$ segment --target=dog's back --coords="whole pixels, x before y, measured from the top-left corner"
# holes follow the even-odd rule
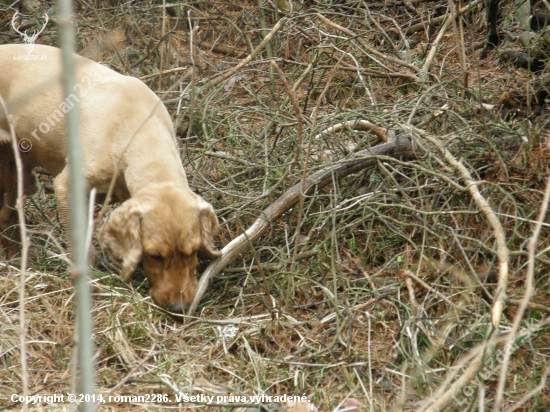
[[[122,75],[102,65],[80,56],[75,56],[76,82],[74,92],[64,101],[61,80],[61,50],[53,47],[35,44],[33,52],[28,54],[24,45],[1,45],[0,50],[0,64],[2,71],[0,78],[0,94],[8,104],[18,139],[25,139],[24,146],[30,146],[27,155],[35,165],[40,165],[55,176],[65,168],[65,135],[64,116],[78,101],[80,114],[80,133],[85,159],[84,165],[90,185],[96,187],[100,192],[107,189],[121,155],[143,149],[151,157],[149,147],[153,145],[172,155],[165,160],[175,165],[181,162],[177,153],[174,133],[170,116],[156,95],[141,81],[132,77]],[[10,136],[4,116],[0,113],[0,141]],[[183,170],[177,173],[184,175]]]

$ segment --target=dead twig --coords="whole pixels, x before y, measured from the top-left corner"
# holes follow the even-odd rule
[[[24,209],[23,166],[14,126],[5,101],[0,94],[0,104],[9,128],[11,139],[13,153],[16,165],[17,181],[17,197],[16,206],[19,222],[20,234],[22,246],[21,251],[20,277],[19,284],[19,325],[20,329],[19,334],[20,351],[22,395],[26,397],[29,393],[27,365],[26,337],[27,331],[27,324],[25,318],[25,285],[28,260],[29,240],[27,237],[27,232]],[[28,404],[24,402],[23,407],[24,412],[28,410]]]
[[[452,15],[450,13],[446,15],[447,17],[435,40],[433,42],[425,62],[419,75],[422,80],[426,80],[432,63],[437,53],[440,44],[443,38],[453,19]]]
[[[139,77],[139,79],[143,81],[152,78],[161,76],[167,74],[171,74],[178,73],[184,71],[190,70],[189,68],[185,67],[180,67],[178,68],[177,68],[165,70],[161,72],[151,74]],[[188,75],[184,75],[184,78],[188,77]]]

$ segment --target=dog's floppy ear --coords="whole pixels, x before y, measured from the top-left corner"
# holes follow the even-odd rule
[[[213,238],[217,233],[219,229],[218,221],[212,206],[201,197],[197,195],[198,201],[201,238],[201,244],[198,251],[199,257],[202,259],[214,259],[221,256],[221,252],[215,250]]]
[[[107,248],[113,258],[121,267],[120,277],[124,280],[128,280],[131,276],[140,260],[142,255],[141,234],[141,220],[143,213],[142,209],[134,199],[130,199],[125,202],[111,214],[101,231],[100,238],[102,245]]]

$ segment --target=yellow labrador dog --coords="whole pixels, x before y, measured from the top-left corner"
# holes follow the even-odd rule
[[[25,194],[32,194],[36,188],[31,169],[39,165],[54,175],[54,187],[60,219],[65,226],[68,219],[68,174],[64,122],[64,115],[78,103],[84,162],[83,166],[88,189],[96,188],[98,195],[105,195],[114,178],[113,199],[124,203],[114,211],[101,231],[100,240],[121,267],[121,277],[127,280],[140,262],[143,258],[145,274],[151,286],[150,294],[157,304],[175,313],[184,313],[195,296],[195,271],[199,258],[211,259],[220,255],[214,248],[213,237],[218,228],[218,222],[211,205],[190,190],[178,151],[170,115],[158,97],[141,80],[120,74],[96,62],[76,55],[76,84],[73,94],[64,100],[60,81],[61,63],[60,49],[37,44],[29,54],[24,45],[0,45],[0,95],[8,105],[9,117],[14,127],[24,167]],[[0,230],[3,248],[8,255],[17,253],[17,215],[13,207],[16,199],[16,175],[7,115],[0,109]]]

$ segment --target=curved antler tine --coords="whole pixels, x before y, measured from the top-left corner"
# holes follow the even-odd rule
[[[30,37],[33,41],[37,39],[38,35],[41,35],[39,34],[43,32],[46,27],[49,20],[48,16],[49,15],[45,14],[46,18],[46,20],[43,26],[40,30],[36,29],[38,30],[33,31],[33,35]]]
[[[38,33],[39,34],[45,29],[48,23],[49,19],[48,15],[47,14],[46,12],[45,14],[46,20],[42,28]]]
[[[17,10],[12,18],[12,21],[11,21],[13,29],[18,33],[21,35],[24,35],[24,33],[22,33],[17,29],[15,20],[18,13],[18,11]]]

